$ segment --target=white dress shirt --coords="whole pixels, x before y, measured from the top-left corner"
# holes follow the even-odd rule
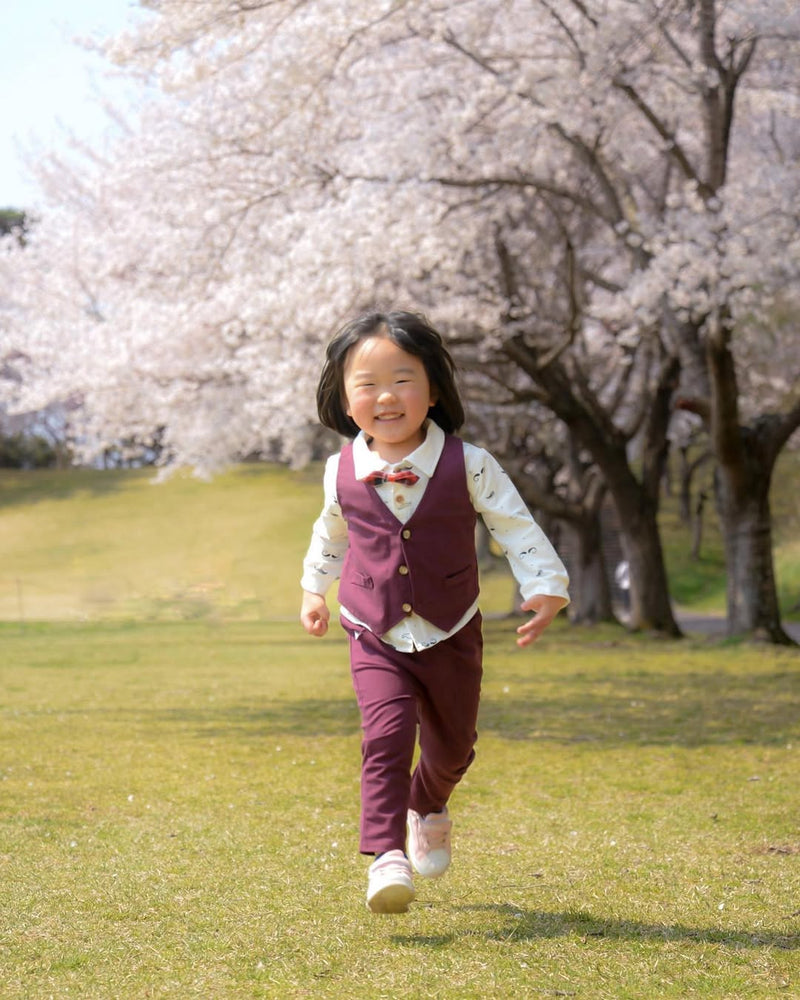
[[[524,600],[539,594],[558,596],[568,600],[568,576],[564,566],[547,537],[535,521],[507,474],[492,455],[483,449],[463,442],[468,492],[473,506],[508,561]],[[371,450],[363,431],[353,441],[353,456],[356,479],[362,480],[373,472],[395,471],[399,468],[411,468],[420,478],[414,485],[387,482],[374,486],[380,498],[402,524],[407,522],[416,510],[435,470],[444,445],[445,435],[436,423],[429,419],[425,441],[399,463],[387,463]],[[323,596],[339,577],[348,543],[347,527],[336,494],[339,457],[337,453],[327,460],[323,482],[324,499],[322,512],[313,526],[311,542],[303,564],[302,589]],[[455,633],[472,618],[478,607],[477,600],[450,632],[444,632],[413,612],[380,638],[403,653],[426,648]],[[342,606],[341,614],[359,627],[367,628]]]

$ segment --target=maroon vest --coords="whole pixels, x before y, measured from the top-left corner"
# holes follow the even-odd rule
[[[413,516],[403,525],[381,500],[374,487],[356,480],[351,443],[341,451],[337,481],[337,497],[348,527],[349,544],[344,559],[338,594],[340,603],[379,637],[413,611],[445,632],[452,629],[478,597],[478,572],[475,542],[476,515],[468,494],[462,441],[448,434],[437,467]]]

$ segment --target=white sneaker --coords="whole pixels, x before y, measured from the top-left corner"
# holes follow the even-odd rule
[[[384,914],[403,913],[408,911],[409,904],[415,897],[411,866],[408,859],[401,850],[396,849],[384,853],[371,864],[368,871],[367,906],[372,912]]]
[[[415,871],[425,877],[438,877],[444,874],[451,862],[451,844],[450,837],[452,825],[446,809],[439,813],[431,813],[424,817],[413,810],[409,810],[407,822],[408,838],[407,844],[408,854]]]

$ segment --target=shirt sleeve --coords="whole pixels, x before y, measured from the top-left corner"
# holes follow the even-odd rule
[[[539,594],[562,597],[569,602],[567,570],[551,543],[534,519],[510,478],[494,457],[483,449],[465,443],[464,448],[469,491],[474,508],[501,549],[519,586],[524,601]]]
[[[302,589],[323,596],[340,576],[345,552],[348,544],[347,526],[341,511],[336,494],[336,487],[339,459],[338,453],[327,460],[323,480],[324,497],[322,511],[313,525],[311,541],[303,563]]]

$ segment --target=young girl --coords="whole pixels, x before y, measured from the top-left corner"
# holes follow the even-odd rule
[[[375,913],[404,913],[414,896],[412,868],[421,876],[441,876],[451,862],[449,796],[473,760],[482,667],[482,644],[475,534],[478,513],[506,556],[533,618],[518,627],[520,647],[533,642],[568,602],[566,569],[504,472],[490,454],[453,436],[465,419],[455,380],[455,367],[438,333],[421,317],[404,311],[363,315],[340,331],[329,345],[316,396],[321,423],[354,440],[329,459],[324,473],[324,502],[304,564],[301,622],[311,636],[325,635],[331,615],[324,595],[337,578],[341,623],[349,637],[352,677],[363,724],[360,852],[376,856],[368,871],[367,905]],[[418,725],[420,757],[411,774]]]

